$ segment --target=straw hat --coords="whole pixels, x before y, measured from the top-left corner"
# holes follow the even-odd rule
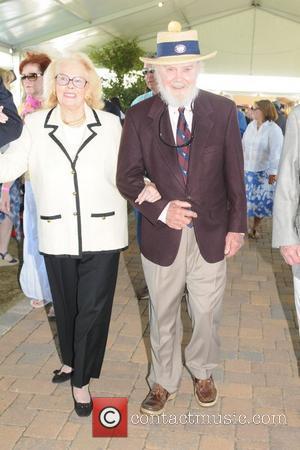
[[[198,34],[196,30],[181,31],[182,28],[180,23],[175,21],[171,21],[168,26],[168,32],[158,32],[157,37],[157,54],[156,58],[141,57],[140,59],[142,62],[154,65],[160,65],[192,62],[199,61],[211,58],[215,56],[217,52],[216,51],[205,55],[201,55],[198,40]]]

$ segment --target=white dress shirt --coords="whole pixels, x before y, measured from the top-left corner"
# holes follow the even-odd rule
[[[242,139],[244,155],[244,167],[245,171],[259,172],[260,171],[267,171],[269,175],[277,175],[277,173],[279,162],[283,144],[283,135],[279,126],[274,121],[265,121],[257,130],[257,123],[254,119],[248,126],[244,134]]]
[[[175,143],[176,143],[177,127],[179,115],[178,107],[171,106],[169,105],[168,107],[169,115],[173,133]],[[185,106],[184,114],[189,130],[193,129],[192,128],[193,113],[191,107],[191,105],[187,106]]]
[[[175,143],[176,143],[177,135],[177,127],[179,115],[178,107],[168,105],[168,109],[169,115],[173,134]],[[188,127],[190,131],[192,130],[192,126],[193,114],[192,109],[190,104],[189,106],[185,106],[184,114],[187,122]],[[170,201],[163,210],[158,218],[158,220],[162,221],[162,222],[166,223],[166,219],[167,213],[170,203]],[[176,151],[175,147],[173,151]]]

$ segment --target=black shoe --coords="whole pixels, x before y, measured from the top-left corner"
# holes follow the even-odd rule
[[[61,373],[61,369],[58,369],[53,371],[54,375],[52,379],[52,382],[55,383],[62,383],[71,379],[73,372],[74,371],[68,372],[70,373],[62,372]]]
[[[92,398],[89,403],[80,403],[75,400],[74,396],[73,395],[74,403],[74,409],[78,416],[83,417],[88,416],[91,414],[93,407],[93,403]]]

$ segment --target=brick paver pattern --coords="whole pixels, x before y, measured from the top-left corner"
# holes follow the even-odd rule
[[[300,343],[294,306],[291,271],[284,263],[277,249],[272,251],[270,242],[271,220],[265,220],[262,227],[262,238],[257,241],[247,241],[241,252],[228,262],[228,278],[221,325],[219,331],[221,343],[221,364],[214,374],[219,393],[219,402],[212,408],[201,409],[194,399],[190,374],[184,369],[181,385],[176,398],[167,404],[166,417],[173,414],[181,423],[148,424],[144,422],[136,425],[130,422],[139,412],[140,403],[148,391],[145,379],[148,368],[149,346],[148,300],[137,300],[137,294],[145,286],[139,254],[135,240],[133,219],[130,215],[130,247],[122,256],[105,360],[100,379],[91,382],[92,395],[101,397],[124,396],[129,398],[129,438],[91,438],[91,418],[78,418],[74,412],[69,383],[57,385],[51,383],[52,371],[61,366],[56,348],[55,323],[48,323],[45,309],[31,310],[26,298],[0,317],[0,448],[5,449],[75,449],[80,450],[121,449],[236,450],[295,450],[300,448],[300,386],[298,364]],[[190,340],[191,325],[185,302],[182,301],[182,315],[184,327],[183,346]],[[202,423],[183,423],[189,412],[197,420]],[[239,416],[250,422],[253,416],[256,423],[241,423]],[[201,414],[210,415],[201,418]]]

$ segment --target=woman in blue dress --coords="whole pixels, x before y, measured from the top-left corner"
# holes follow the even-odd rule
[[[244,165],[245,171],[245,180],[247,200],[247,212],[249,218],[253,218],[253,222],[250,225],[248,232],[249,238],[258,238],[259,234],[257,228],[263,218],[272,216],[274,190],[276,182],[277,171],[283,143],[283,135],[281,129],[275,122],[277,118],[277,113],[273,104],[268,100],[260,100],[255,103],[253,110],[254,119],[248,126],[243,136]]]

